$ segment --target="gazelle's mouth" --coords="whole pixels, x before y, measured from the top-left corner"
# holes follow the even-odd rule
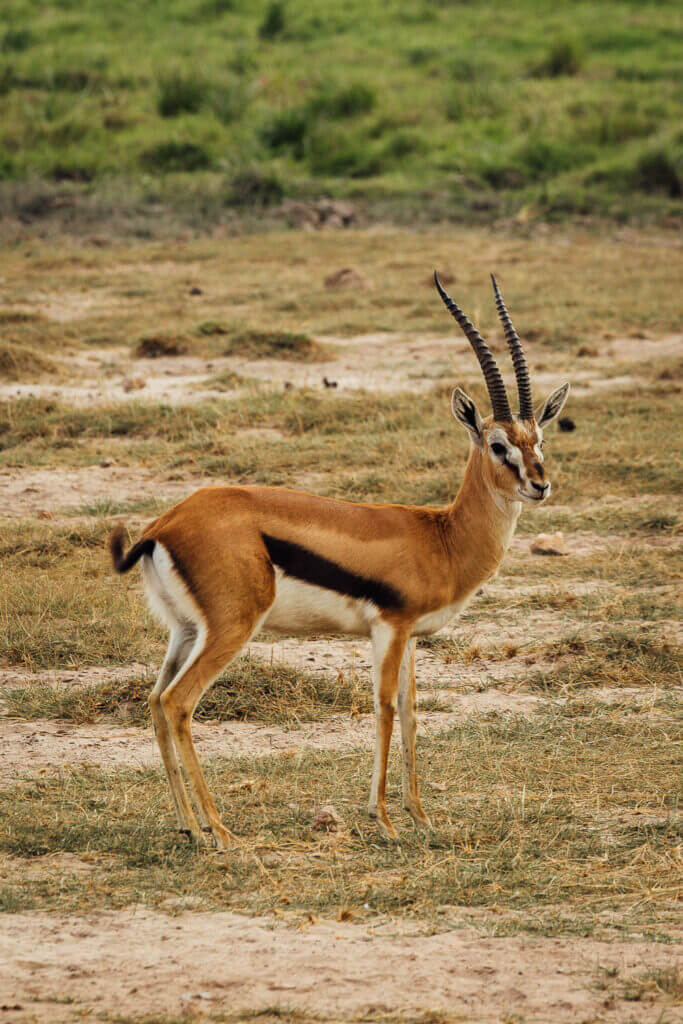
[[[544,492],[543,494],[535,495],[530,494],[522,489],[523,488],[518,488],[518,494],[525,500],[532,503],[538,503],[542,502],[548,497],[549,491]]]

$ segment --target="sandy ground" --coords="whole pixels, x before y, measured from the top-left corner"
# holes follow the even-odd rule
[[[162,764],[151,730],[100,723],[83,725],[49,719],[30,721],[0,718],[0,782],[7,782],[26,774],[90,764],[106,769],[119,767],[143,768]],[[204,762],[215,756],[264,755],[311,748],[330,750],[366,748],[369,756],[374,740],[374,719],[365,715],[353,719],[348,716],[338,716],[290,729],[252,722],[193,722],[193,734],[198,752]],[[443,730],[470,714],[494,711],[516,711],[521,713],[538,707],[541,700],[532,696],[507,694],[493,690],[483,693],[453,696],[453,711],[421,712],[420,729],[424,734]],[[398,743],[398,728],[394,736],[394,743]]]
[[[90,348],[88,352],[62,356],[61,362],[70,382],[0,383],[0,398],[36,397],[57,398],[69,404],[81,406],[143,400],[179,404],[236,396],[239,388],[227,392],[210,387],[214,376],[230,372],[277,388],[287,385],[325,390],[324,378],[335,382],[338,391],[369,390],[382,393],[410,390],[426,391],[458,374],[468,380],[474,373],[468,341],[455,337],[414,337],[409,340],[397,340],[394,335],[379,333],[346,338],[321,336],[320,340],[335,347],[334,358],[314,363],[266,359],[247,359],[237,356],[206,359],[188,355],[150,359],[132,358],[129,350],[121,348]],[[594,390],[606,391],[632,386],[633,378],[627,373],[614,372],[616,367],[640,362],[646,367],[651,360],[681,354],[683,334],[674,334],[655,340],[615,339],[604,352],[574,364],[571,371],[573,394],[582,395]],[[561,367],[549,369],[531,366],[538,394],[556,387]]]
[[[183,913],[173,918],[141,908],[83,918],[36,914],[6,915],[0,935],[0,998],[4,1022],[57,1022],[73,1020],[115,1007],[118,1014],[190,1014],[198,1020],[221,1011],[264,1011],[275,1006],[317,1014],[325,1020],[399,1010],[405,1013],[444,1009],[463,1015],[459,1019],[486,1024],[514,1021],[557,1023],[582,1021],[629,1022],[681,1021],[675,1009],[665,1017],[648,1003],[627,1003],[599,987],[607,969],[626,977],[672,964],[680,950],[643,943],[601,942],[588,939],[517,937],[491,938],[460,920],[453,930],[429,936],[411,934],[409,927],[385,921],[358,924],[321,921],[296,930],[267,921],[226,912],[206,914]]]

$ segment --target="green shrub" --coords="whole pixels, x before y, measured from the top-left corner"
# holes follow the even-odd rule
[[[521,146],[517,153],[517,161],[533,180],[542,179],[567,170],[582,163],[588,157],[588,153],[578,146],[569,142],[557,141],[547,141],[542,138],[531,138]]]
[[[238,79],[224,83],[212,90],[210,101],[211,108],[222,123],[227,124],[240,119],[247,108],[247,96],[244,86]]]
[[[100,77],[89,70],[57,69],[51,73],[49,84],[53,88],[61,91],[70,92],[79,92],[84,91],[93,85],[100,84]]]
[[[309,117],[306,111],[300,108],[289,108],[272,116],[260,129],[260,136],[265,145],[274,152],[290,149],[296,158],[301,159],[304,154],[304,142],[306,135],[309,121]]]
[[[195,171],[207,169],[211,166],[211,159],[204,147],[195,143],[184,141],[169,140],[149,147],[141,155],[141,162],[146,169],[160,172],[181,171]]]
[[[261,171],[257,169],[249,169],[238,172],[230,181],[226,198],[226,204],[232,206],[265,207],[279,203],[284,198],[284,189],[280,181],[275,174]]]
[[[356,82],[337,88],[329,86],[323,89],[310,100],[309,107],[312,113],[334,119],[340,119],[349,118],[370,111],[376,103],[376,95],[373,89],[364,83]]]
[[[285,28],[286,23],[285,10],[284,4],[278,0],[272,0],[260,25],[258,31],[259,38],[266,40],[271,40],[281,36]]]
[[[158,88],[157,107],[159,114],[163,117],[175,117],[182,113],[196,113],[202,106],[205,100],[207,91],[206,84],[193,74],[188,74],[178,71],[174,71],[160,78]]]
[[[507,103],[504,92],[497,87],[485,82],[463,82],[452,88],[446,100],[446,115],[448,119],[455,122],[473,118],[490,118],[498,116],[506,109]]]
[[[371,145],[367,139],[350,135],[337,129],[332,130],[323,124],[318,124],[308,135],[306,141],[306,156],[309,167],[313,174],[359,178],[374,176],[382,172],[382,161],[375,144]]]
[[[649,192],[664,192],[673,198],[681,196],[682,190],[681,177],[677,168],[670,156],[663,149],[643,154],[636,163],[635,170],[635,184],[639,190]]]
[[[2,40],[1,49],[5,52],[24,52],[34,43],[33,35],[29,28],[23,28],[14,29],[10,28],[6,30]]]
[[[386,141],[383,151],[387,157],[398,159],[424,150],[425,146],[422,136],[408,130],[399,130]]]
[[[580,71],[583,61],[581,51],[574,41],[567,39],[556,40],[545,57],[532,69],[532,74],[536,77],[547,77],[551,78],[576,75]]]

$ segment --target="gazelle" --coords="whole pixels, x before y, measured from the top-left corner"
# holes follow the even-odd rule
[[[110,547],[116,571],[126,573],[140,558],[149,605],[170,630],[169,648],[149,700],[156,734],[174,802],[179,830],[193,837],[209,831],[220,849],[234,838],[223,825],[203,775],[191,735],[191,716],[203,693],[262,627],[285,634],[304,635],[323,632],[372,638],[376,745],[368,811],[387,838],[397,838],[385,805],[386,769],[395,712],[398,706],[402,737],[403,802],[418,828],[431,826],[420,802],[416,769],[416,723],[415,638],[436,632],[465,607],[485,581],[496,575],[509,545],[524,501],[538,505],[551,494],[542,453],[542,429],[561,413],[570,387],[565,382],[534,412],[528,370],[522,347],[493,278],[496,302],[513,362],[519,397],[519,414],[512,414],[501,374],[485,341],[443,289],[435,272],[435,284],[443,301],[467,337],[479,361],[492,404],[492,416],[483,419],[472,400],[458,387],[452,394],[452,413],[470,436],[470,452],[461,486],[451,506],[442,509],[343,502],[289,489],[258,486],[217,486],[202,488],[151,523],[125,555],[121,525],[111,534]],[[199,822],[188,798],[180,763],[194,791]]]

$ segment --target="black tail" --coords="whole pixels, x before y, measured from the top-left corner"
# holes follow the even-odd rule
[[[109,539],[109,546],[115,570],[122,575],[131,569],[143,555],[152,555],[155,545],[155,540],[151,538],[145,538],[133,545],[128,552],[124,555],[124,545],[125,531],[123,526],[118,526],[112,532]]]

